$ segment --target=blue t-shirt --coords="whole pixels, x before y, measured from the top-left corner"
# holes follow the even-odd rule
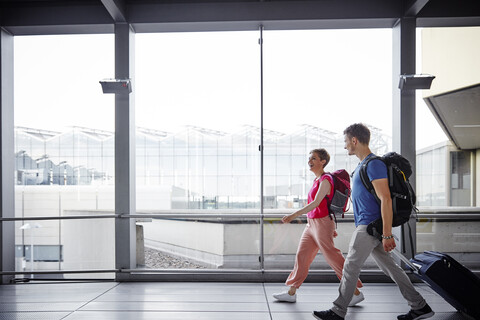
[[[355,170],[352,180],[352,199],[355,223],[356,226],[361,225],[367,225],[371,222],[381,217],[381,209],[375,198],[365,187],[362,182],[359,174],[360,168],[367,159],[375,155],[372,153],[359,163],[359,164]],[[385,164],[380,160],[371,160],[367,167],[367,174],[370,181],[387,178],[387,169]]]

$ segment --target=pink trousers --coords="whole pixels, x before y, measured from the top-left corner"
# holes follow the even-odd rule
[[[333,236],[335,229],[335,222],[328,216],[323,218],[309,219],[299,243],[294,267],[285,283],[288,286],[292,286],[296,288],[300,287],[308,275],[309,268],[319,251],[323,254],[324,258],[334,271],[340,280],[342,277],[342,272],[345,259],[341,251],[334,246]],[[363,286],[360,280],[357,280],[357,287],[360,288]]]

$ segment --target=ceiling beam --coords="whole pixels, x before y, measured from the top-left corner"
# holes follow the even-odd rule
[[[410,6],[405,12],[405,16],[408,17],[416,17],[419,13],[425,6],[429,1],[430,0],[414,0],[413,3],[412,2]]]
[[[113,19],[115,23],[121,22],[125,22],[127,21],[126,16],[125,1],[123,0],[101,0],[102,3],[105,7]]]
[[[401,1],[369,0],[360,1],[356,0],[328,1],[297,1],[268,1],[254,2],[250,1],[244,2],[239,1],[233,2],[197,2],[193,3],[175,2],[132,2],[127,5],[129,23],[181,23],[204,22],[223,22],[234,21],[238,22],[257,21],[275,21],[326,20],[367,20],[400,18],[403,14],[403,7]]]
[[[34,5],[28,6],[16,6],[4,7],[0,12],[2,27],[14,35],[30,35],[53,34],[97,33],[108,33],[113,32],[113,24],[112,19],[103,5],[99,3],[95,5],[90,3],[74,5],[64,4],[57,2],[53,5],[46,6],[39,2]]]

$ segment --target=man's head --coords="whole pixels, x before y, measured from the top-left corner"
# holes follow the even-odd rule
[[[369,143],[370,139],[370,131],[367,126],[361,123],[357,123],[351,125],[344,130],[344,134],[345,148],[348,152],[349,155],[354,155],[359,147],[364,147],[368,148]]]

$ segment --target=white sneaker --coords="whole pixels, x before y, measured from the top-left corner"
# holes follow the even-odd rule
[[[288,291],[284,291],[284,292],[273,294],[273,296],[276,300],[285,302],[289,302],[293,303],[297,301],[296,300],[297,295],[295,293],[293,296],[288,293]]]
[[[351,307],[356,305],[361,302],[365,299],[364,296],[362,292],[361,291],[359,295],[356,295],[354,294],[348,306]]]

